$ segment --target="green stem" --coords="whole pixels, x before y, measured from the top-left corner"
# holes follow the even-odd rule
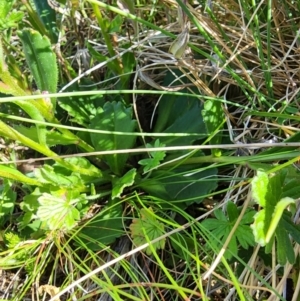
[[[52,151],[47,147],[40,144],[34,141],[23,135],[4,123],[0,120],[0,133],[2,136],[16,141],[20,141],[23,145],[27,146],[45,155],[45,156],[53,158],[53,160],[57,162],[66,168],[73,171],[78,172],[81,174],[93,176],[98,177],[102,177],[103,175],[100,170],[97,170],[97,172],[92,171],[88,169],[83,168],[71,164],[59,157],[56,153]]]
[[[255,163],[265,162],[269,162],[281,160],[286,160],[290,158],[294,158],[293,162],[298,160],[299,151],[293,151],[263,156],[259,155],[255,156],[240,156],[236,157],[228,156],[215,157],[210,155],[209,156],[205,156],[193,157],[185,159],[181,159],[177,161],[173,161],[169,163],[165,163],[161,168],[169,168],[172,166],[180,165],[182,163],[186,165],[188,164],[211,163],[217,163],[234,164],[245,165],[250,162]],[[289,160],[286,165],[292,164]]]

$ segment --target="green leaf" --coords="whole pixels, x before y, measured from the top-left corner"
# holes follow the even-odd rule
[[[222,136],[221,132],[222,134],[223,125],[225,120],[224,118],[224,114],[221,102],[211,99],[207,99],[204,104],[204,108],[202,111],[202,115],[207,131],[208,134],[213,136],[209,140],[211,145],[217,144],[221,144]],[[212,154],[217,157],[221,156],[221,150],[217,149],[212,149]]]
[[[222,210],[218,209],[214,211],[214,214],[217,220],[227,222],[227,218],[225,214]]]
[[[77,234],[81,241],[80,244],[84,243],[86,247],[91,249],[95,251],[103,250],[104,247],[114,242],[118,238],[124,234],[122,214],[123,216],[123,209],[121,204],[116,202],[117,199],[113,200],[109,200],[108,204],[104,207],[100,213],[96,215],[93,219],[87,222],[84,226]]]
[[[286,197],[290,197],[294,199],[296,199],[300,198],[300,174],[298,170],[293,167],[295,166],[291,166],[282,171],[283,173],[285,170],[285,177],[284,184],[282,188],[282,193],[280,197],[282,198]]]
[[[107,74],[106,73],[106,77],[108,80],[111,76],[112,77],[111,71],[116,74],[118,74],[119,69],[116,64],[119,63],[114,60],[115,61],[112,61],[106,56],[95,50],[95,48],[89,43],[87,43],[87,47],[89,51],[89,53],[93,58],[96,61],[102,62],[106,62],[106,64],[109,70]]]
[[[0,83],[0,89],[3,93],[7,93],[11,94],[15,96],[25,96],[29,94],[21,88],[14,78],[9,72],[6,65],[3,55],[3,49],[0,41],[0,77],[3,82],[2,85]],[[39,109],[37,105],[45,100],[41,100],[37,102],[33,101],[15,101],[13,102],[26,112],[33,120],[44,121],[43,114]],[[38,139],[41,145],[45,148],[47,147],[46,142],[46,125],[37,124],[36,126],[38,131]],[[13,132],[9,130],[10,126],[1,122],[0,127],[0,131],[4,130],[5,134],[3,135],[6,137]],[[19,139],[14,139],[20,141],[25,144],[24,142]],[[3,91],[3,85],[5,88]]]
[[[156,168],[161,162],[164,158],[166,154],[166,152],[164,151],[158,151],[154,152],[150,152],[150,154],[151,158],[143,159],[138,162],[140,165],[144,165],[144,173],[148,171]],[[166,145],[160,143],[159,139],[157,139],[153,145],[146,143],[147,148],[155,147],[155,148],[159,147],[163,147]]]
[[[46,137],[47,145],[50,147],[58,145],[67,145],[78,144],[78,138],[72,137],[67,137],[67,136],[55,131],[46,131]],[[30,128],[23,126],[15,126],[14,129],[34,141],[38,141],[39,137],[38,136],[38,131],[36,127],[28,127]]]
[[[122,76],[121,74],[119,85],[115,88],[120,87],[120,90],[130,88],[130,82],[132,78],[132,74],[135,72],[136,60],[134,53],[131,51],[129,51],[122,55],[122,67],[123,65],[122,72]],[[123,95],[123,96],[126,103],[130,103],[131,102],[130,98],[128,94]],[[123,46],[127,48],[131,47],[131,44],[128,44]]]
[[[31,221],[35,216],[35,214],[40,205],[39,206],[38,198],[45,192],[49,192],[49,190],[50,189],[37,187],[34,190],[31,194],[28,194],[24,196],[23,200],[20,204],[20,208],[24,213],[23,217],[21,218],[20,219],[19,224],[18,226],[19,230],[23,230],[24,228],[28,226]],[[38,221],[33,221],[36,222]]]
[[[10,15],[6,15],[6,18],[0,17],[0,29],[3,30],[8,29],[13,27],[17,27],[18,24],[17,23],[24,17],[24,13],[20,11],[16,12],[17,11],[12,11]],[[1,12],[1,8],[0,6],[0,10]],[[1,6],[1,2],[0,4]]]
[[[190,205],[195,203],[199,204],[203,199],[207,195],[217,187],[217,169],[213,168],[198,172],[191,171],[189,165],[184,167],[180,167],[173,170],[153,170],[150,177],[141,180],[137,183],[140,188],[152,195],[172,202],[177,201],[176,204],[181,206],[181,208],[185,208]]]
[[[281,221],[279,221],[283,223],[282,227],[286,230],[297,243],[300,244],[300,225],[293,222],[291,218],[291,214],[289,212],[285,211],[283,215],[283,217]]]
[[[56,24],[56,14],[54,10],[48,5],[48,1],[34,0],[36,11],[38,15],[45,27],[49,34],[50,38],[53,43],[57,43],[58,39],[58,32]]]
[[[272,215],[272,220],[268,229],[268,231],[266,235],[266,240],[267,244],[269,242],[277,227],[282,216],[283,212],[289,205],[294,204],[295,206],[295,200],[292,199],[288,197],[281,199],[276,205],[274,211]]]
[[[47,165],[42,165],[44,166],[38,169],[35,169],[35,177],[42,183],[47,183],[55,186],[76,189],[80,190],[78,191],[82,191],[86,188],[85,187],[82,182],[83,182],[81,179],[80,174],[76,173],[70,173],[69,171],[62,169],[60,169],[54,166],[54,167]]]
[[[158,222],[152,209],[153,208],[147,208],[149,209],[142,208],[140,212],[140,219],[134,219],[130,227],[131,234],[133,241],[136,246],[140,246],[150,241],[163,235],[164,233],[164,226],[162,223]],[[155,250],[164,249],[165,243],[166,238],[164,238],[157,242],[152,244],[152,246]],[[150,247],[146,247],[146,254],[151,256],[152,252]]]
[[[6,166],[0,165],[0,177],[3,178],[12,180],[17,181],[21,183],[26,184],[37,186],[42,186],[42,184],[38,181],[34,179],[28,177],[23,174],[17,170],[13,168]]]
[[[164,133],[183,133],[187,134],[186,136],[176,137],[177,136],[171,137],[161,137],[161,142],[169,146],[186,145],[191,145],[194,141],[205,138],[207,136],[206,131],[203,120],[200,115],[199,117],[200,112],[201,104],[195,102],[195,98],[191,102],[183,98],[185,97],[181,97],[177,100],[180,100],[184,102],[188,101],[189,105],[184,110],[186,111],[181,111],[182,115],[177,118],[171,125],[162,131]],[[177,107],[181,107],[178,104]],[[192,134],[194,135],[187,135]]]
[[[203,221],[202,224],[203,227],[210,231],[212,243],[216,245],[216,240],[218,243],[220,250],[223,244],[232,230],[238,218],[239,218],[240,210],[233,202],[228,202],[227,207],[227,216],[220,210],[215,210],[214,213],[216,218],[214,219],[210,218]],[[243,217],[238,226],[236,230],[233,234],[232,238],[228,246],[228,251],[225,252],[225,256],[227,259],[231,259],[233,255],[238,255],[238,242],[242,248],[247,249],[251,246],[255,245],[254,237],[249,224],[253,222],[254,210],[248,210]]]
[[[39,183],[47,184],[54,187],[67,188],[68,190],[72,189],[74,191],[80,192],[84,192],[89,191],[85,183],[89,184],[97,179],[99,183],[99,176],[97,175],[98,169],[93,165],[85,158],[72,157],[65,160],[68,164],[73,166],[77,166],[78,169],[82,169],[90,171],[90,175],[82,174],[76,171],[72,171],[59,163],[56,163],[52,166],[44,164],[43,167],[35,169],[34,173]],[[109,181],[103,179],[104,183]]]
[[[262,246],[265,246],[266,244],[266,234],[267,230],[265,228],[265,216],[266,214],[265,209],[263,209],[261,210],[255,214],[254,218],[254,222],[251,226],[255,239],[256,242]]]
[[[125,187],[129,187],[133,185],[136,174],[136,169],[134,168],[129,171],[123,176],[121,178],[117,178],[117,179],[113,181],[112,198],[112,199],[119,198],[125,188]]]
[[[2,228],[4,222],[8,219],[9,219],[14,209],[17,195],[17,193],[13,190],[12,185],[9,180],[5,179],[3,179],[2,184],[0,187],[0,225]]]
[[[249,247],[247,246],[252,246],[255,244],[253,235],[250,235],[249,226],[249,224],[253,221],[253,217],[254,213],[253,211],[249,212],[247,212],[251,214],[252,220],[246,225],[240,225],[237,230],[236,233],[236,237],[238,242],[242,247],[242,248],[246,249]],[[249,235],[244,235],[244,233],[249,233]]]
[[[136,125],[136,121],[132,119],[132,108],[127,108],[120,102],[106,102],[102,111],[97,114],[91,123],[91,129],[98,129],[108,131],[113,131],[129,133],[134,132]],[[113,133],[109,134],[95,133],[91,133],[91,139],[96,151],[112,150],[125,149],[129,149],[133,147],[137,136],[117,135]],[[115,154],[102,156],[104,159],[115,174],[120,175],[122,174],[127,160],[129,156],[129,152],[124,154]]]
[[[228,202],[227,207],[227,212],[229,220],[229,221],[233,221],[237,220],[238,216],[239,216],[239,212],[237,206],[232,202]]]
[[[111,21],[111,22],[109,26],[109,33],[113,33],[118,32],[116,33],[120,32],[120,31],[122,27],[123,20],[122,16],[118,15]]]
[[[75,206],[80,200],[80,199],[73,200],[67,197],[69,195],[61,195],[60,197],[52,195],[48,193],[44,193],[37,199],[40,205],[37,211],[36,215],[42,222],[46,222],[47,226],[48,226],[49,230],[56,230],[60,229],[65,230],[69,230],[73,228],[76,224],[76,223],[80,218],[80,214],[78,210],[77,210]]]
[[[295,264],[295,256],[294,249],[289,236],[285,228],[284,229],[284,224],[280,221],[277,228],[275,233],[276,239],[276,246],[277,258],[280,265],[285,265],[287,261],[291,264]]]
[[[86,127],[90,124],[91,120],[95,117],[97,113],[97,109],[102,108],[104,104],[105,100],[102,94],[97,95],[73,96],[58,98],[58,102],[59,106],[63,108],[70,116],[71,121]],[[78,83],[74,83],[72,86],[67,88],[65,92],[76,92],[85,91],[85,86],[84,88],[78,85]],[[92,82],[82,78],[81,83],[83,86],[92,84]],[[89,89],[90,91],[97,90],[97,87],[90,87]]]
[[[14,5],[15,0],[0,0],[0,19],[5,20],[7,16],[12,9],[13,3]]]
[[[71,171],[74,169],[70,169],[60,162],[56,162],[54,165],[55,171],[56,173],[60,173],[67,176],[71,175],[80,176],[80,179],[82,179],[82,184],[83,184],[87,182],[89,183],[94,180],[97,179],[99,183],[99,177],[102,181],[102,183],[105,183],[110,182],[110,179],[105,178],[98,168],[90,162],[90,161],[83,157],[71,157],[65,159],[64,162],[71,166],[76,166],[76,171]],[[83,173],[82,174],[81,170],[88,171]]]
[[[254,222],[252,228],[255,239],[255,241],[262,246],[266,246],[265,252],[271,252],[273,243],[276,243],[277,249],[278,260],[280,264],[285,264],[287,260],[291,263],[294,263],[295,257],[292,245],[290,241],[290,234],[294,234],[291,236],[297,236],[300,230],[293,226],[290,220],[286,219],[287,215],[284,211],[289,206],[295,207],[295,200],[287,196],[287,191],[285,191],[285,183],[290,183],[291,179],[291,175],[288,170],[281,170],[280,172],[266,179],[266,173],[260,173],[261,179],[260,183],[256,177],[255,188],[259,187],[261,193],[256,195],[253,199],[259,200],[262,205],[262,209],[255,215]],[[295,190],[292,191],[297,195]],[[266,184],[266,188],[262,186]],[[285,219],[282,218],[283,215]]]
[[[51,43],[47,37],[42,37],[40,33],[36,31],[30,29],[26,29],[21,32],[18,32],[18,35],[22,41],[24,54],[25,54],[26,60],[32,74],[40,91],[46,91],[50,93],[55,93],[57,89],[58,75],[58,70],[55,53],[53,51],[51,47]],[[55,99],[51,99],[52,105],[55,111],[56,103]]]
[[[266,199],[265,199],[267,192],[269,180],[268,176],[265,172],[261,171],[257,171],[257,174],[253,179],[251,183],[252,189],[252,196],[255,201],[256,202],[261,206],[265,206],[266,204]]]
[[[197,135],[189,135],[181,137],[161,137],[160,139],[161,143],[169,146],[186,145],[190,145],[195,141],[207,137],[205,126],[201,115],[202,105],[200,101],[187,95],[178,96],[176,95],[163,95],[159,103],[158,110],[158,115],[156,123],[155,122],[154,132],[161,133],[174,133],[199,134]],[[164,86],[169,86],[175,79],[174,75],[167,71],[167,73],[163,83]],[[191,93],[190,90],[185,89],[181,92],[187,93]],[[174,71],[179,76],[183,74],[178,71]],[[190,83],[186,78],[183,83]],[[194,92],[198,93],[197,89],[195,88]]]

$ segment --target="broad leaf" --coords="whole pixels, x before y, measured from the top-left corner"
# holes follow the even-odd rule
[[[80,184],[82,182],[79,174],[73,173],[75,174],[64,174],[60,172],[65,172],[67,171],[63,169],[59,170],[57,167],[56,170],[53,166],[45,165],[41,168],[37,169],[35,169],[35,177],[42,183],[48,183],[56,186],[56,185],[60,187],[70,187],[68,188],[80,187],[84,190],[84,186]]]
[[[134,168],[129,171],[123,176],[121,178],[117,178],[117,179],[113,181],[112,198],[112,199],[120,197],[125,187],[129,187],[133,185],[135,176],[136,176],[136,168],[135,170]]]
[[[91,120],[95,117],[97,112],[97,108],[101,108],[104,104],[104,100],[103,95],[100,94],[98,95],[72,96],[59,98],[59,104],[64,110],[68,112],[68,117],[71,116],[71,121],[75,122],[86,127],[90,124]],[[66,92],[70,92],[85,91],[87,88],[83,88],[76,83],[70,87],[66,89]],[[84,79],[80,82],[83,86],[93,84],[89,81]],[[89,90],[95,90],[98,88],[89,88]]]
[[[202,171],[194,171],[189,169],[189,167],[181,167],[173,170],[155,170],[151,173],[151,177],[146,178],[141,180],[138,186],[150,194],[156,197],[171,201],[177,201],[176,204],[184,208],[194,203],[200,203],[206,195],[207,195],[217,187],[217,169],[212,168]]]
[[[128,133],[134,132],[136,125],[136,121],[132,119],[132,108],[127,108],[120,102],[107,102],[104,106],[102,111],[97,114],[93,119],[90,125],[92,129],[96,129],[108,131],[114,131]],[[102,133],[91,133],[91,139],[96,151],[114,150],[123,149],[128,149],[132,148],[136,140],[136,136],[118,134],[110,133],[106,134]],[[122,174],[127,160],[129,156],[129,152],[124,154],[115,154],[102,156],[104,159],[115,174],[120,175]]]
[[[140,246],[150,241],[163,235],[165,231],[164,230],[164,225],[157,220],[153,211],[152,208],[146,209],[142,208],[140,212],[140,219],[134,219],[130,227],[131,234],[133,241],[136,246]],[[164,249],[165,243],[165,237],[163,239],[157,242],[152,244],[152,247],[156,250],[160,249]],[[150,247],[146,247],[146,254],[151,255],[152,251]]]
[[[265,251],[267,253],[271,252],[273,243],[276,243],[277,247],[277,252],[278,262],[283,265],[285,264],[287,260],[293,265],[295,258],[294,252],[289,235],[293,233],[292,237],[298,235],[296,234],[299,230],[292,226],[292,223],[286,218],[284,212],[287,207],[294,208],[295,200],[287,196],[289,191],[291,190],[295,196],[299,195],[299,191],[290,185],[287,190],[284,183],[291,183],[296,184],[295,180],[299,182],[299,175],[294,175],[291,179],[290,174],[287,170],[283,170],[269,178],[266,173],[261,172],[253,181],[254,185],[252,188],[254,195],[254,199],[263,207],[255,216],[253,225],[251,225],[255,239],[261,246],[266,246]],[[283,221],[282,216],[285,216]]]
[[[191,144],[195,141],[207,137],[205,126],[201,113],[203,107],[200,101],[196,98],[189,96],[190,90],[185,89],[180,92],[186,92],[187,95],[178,96],[176,95],[163,95],[160,100],[158,108],[158,117],[155,125],[154,132],[175,133],[184,133],[188,136],[178,137],[160,137],[160,142],[168,146],[179,145],[187,145]],[[168,86],[174,82],[175,76],[168,71],[163,83],[164,86]],[[175,72],[179,76],[183,74],[179,71],[175,71]],[[184,81],[187,83],[191,83],[185,78]],[[198,93],[197,89],[195,88],[194,92]],[[178,82],[174,83],[178,85]],[[192,134],[194,135],[187,135]]]
[[[208,134],[213,136],[210,140],[210,144],[212,145],[217,144],[221,144],[222,136],[222,130],[224,122],[224,114],[221,102],[211,99],[209,99],[205,101],[204,108],[202,111],[202,115],[207,131]],[[221,156],[221,150],[217,149],[212,149],[212,154],[217,157]]]
[[[61,197],[50,195],[52,194],[44,193],[37,199],[40,205],[38,209],[36,214],[37,218],[46,223],[50,231],[51,230],[58,230],[60,229],[65,230],[69,230],[73,228],[76,224],[80,217],[80,213],[75,206],[79,201],[79,199],[73,200],[67,197],[69,195],[61,195]]]
[[[219,209],[215,210],[215,219],[210,218],[203,221],[202,224],[203,227],[210,231],[211,235],[211,240],[215,245],[217,240],[220,249],[226,240],[228,236],[231,232],[239,216],[240,209],[232,202],[228,202],[227,207],[227,216]],[[232,255],[238,255],[238,244],[245,249],[247,249],[255,244],[254,237],[249,224],[253,222],[254,210],[248,210],[243,217],[238,226],[236,230],[233,234],[232,238],[228,246],[230,252],[226,251],[224,256],[229,259],[232,258]]]
[[[9,13],[13,8],[13,7],[15,0],[0,0],[0,19],[5,20],[5,19]]]
[[[57,43],[58,37],[58,33],[56,23],[56,14],[54,10],[49,6],[47,1],[35,0],[34,0],[36,11],[40,19],[43,23],[53,43]]]
[[[55,93],[57,88],[58,76],[58,69],[56,60],[56,56],[51,47],[51,44],[49,40],[38,32],[30,29],[26,29],[18,33],[23,45],[23,48],[27,63],[33,76],[40,91],[47,91],[50,93]],[[56,104],[56,100],[51,98],[52,105],[55,111]]]

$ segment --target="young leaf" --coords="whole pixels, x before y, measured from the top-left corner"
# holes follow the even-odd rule
[[[165,151],[156,151],[154,152],[150,152],[150,154],[151,158],[143,159],[138,162],[140,165],[144,165],[144,169],[143,167],[144,173],[152,169],[155,169],[165,157],[166,153]],[[157,139],[154,144],[154,146],[150,145],[152,144],[146,144],[147,148],[156,147],[163,147],[166,145],[160,143],[159,139]]]
[[[134,219],[130,227],[131,234],[133,241],[136,246],[140,246],[154,239],[163,235],[164,233],[164,226],[162,223],[158,222],[153,212],[152,208],[146,209],[142,208],[140,213],[141,217],[138,219]],[[157,242],[152,245],[155,250],[164,249],[165,243],[165,238]],[[151,248],[147,247],[146,250],[146,254],[151,255],[152,253]]]
[[[262,246],[265,246],[267,242],[266,241],[265,221],[265,209],[261,209],[260,211],[255,214],[254,218],[254,222],[251,226],[255,239],[256,242]]]
[[[252,189],[252,196],[255,201],[261,206],[265,206],[266,204],[266,202],[265,197],[267,193],[267,189],[269,181],[268,175],[265,172],[261,171],[257,171],[257,174],[253,179],[251,183]]]
[[[273,243],[276,243],[277,247],[277,252],[278,262],[283,265],[285,264],[287,260],[292,264],[295,260],[295,257],[292,244],[290,240],[289,231],[294,234],[298,231],[292,226],[290,220],[287,224],[287,219],[283,220],[282,215],[287,207],[295,204],[295,200],[287,196],[287,192],[284,184],[290,182],[289,174],[285,169],[268,179],[267,173],[261,172],[255,177],[252,183],[253,187],[252,188],[254,194],[253,198],[263,207],[255,216],[253,225],[251,225],[256,242],[265,247],[265,253],[271,252]],[[295,190],[293,195],[297,195]]]
[[[270,240],[275,231],[280,219],[281,219],[283,212],[289,205],[294,204],[295,206],[295,200],[292,199],[288,197],[287,197],[280,200],[275,207],[272,217],[273,217],[267,233],[266,236],[266,242],[268,243]]]
[[[5,20],[5,19],[9,13],[13,8],[13,3],[14,5],[15,0],[0,0],[0,19],[2,19],[1,21]]]
[[[169,49],[169,51],[175,58],[180,59],[184,54],[186,50],[187,45],[189,41],[189,34],[190,26],[190,22],[187,22],[187,23],[182,31],[172,43]]]
[[[13,7],[15,0],[0,0],[0,30],[2,31],[13,27],[17,28],[17,24],[24,16],[24,12],[20,11],[14,11]]]

